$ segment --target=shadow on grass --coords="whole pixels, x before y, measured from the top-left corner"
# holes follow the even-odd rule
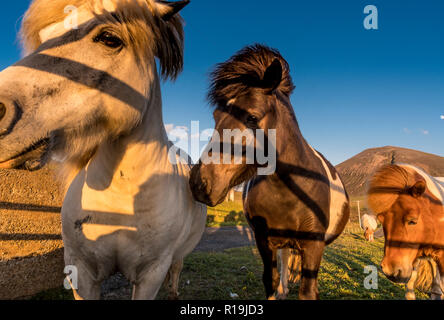
[[[226,210],[214,209],[209,211],[207,217],[207,226],[213,227],[234,226],[247,225],[248,223],[242,211],[230,210]]]

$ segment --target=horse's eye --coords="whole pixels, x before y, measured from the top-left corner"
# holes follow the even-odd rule
[[[252,115],[249,115],[246,120],[246,125],[251,128],[256,128],[258,125],[258,120],[259,122],[258,118]]]
[[[410,220],[406,223],[411,226],[417,225],[418,222],[415,220]]]
[[[94,38],[94,42],[101,43],[110,48],[114,49],[119,48],[123,46],[123,43],[121,39],[115,35],[109,32],[105,31],[104,31]]]

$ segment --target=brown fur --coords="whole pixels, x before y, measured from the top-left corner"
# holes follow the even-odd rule
[[[219,64],[211,76],[210,102],[216,105],[214,116],[216,124],[215,130],[222,136],[225,129],[261,129],[265,131],[276,129],[276,142],[274,146],[268,146],[268,153],[276,152],[276,171],[268,175],[255,174],[261,164],[257,163],[228,164],[200,163],[193,168],[190,180],[191,188],[196,199],[211,206],[215,206],[225,198],[227,190],[244,181],[250,180],[244,189],[244,211],[247,219],[254,232],[257,246],[264,265],[263,281],[267,298],[272,299],[275,292],[280,287],[279,298],[286,296],[288,270],[292,281],[302,278],[299,293],[299,299],[318,299],[319,295],[317,277],[325,246],[341,234],[348,219],[348,198],[341,182],[329,177],[330,172],[335,170],[325,163],[323,158],[308,144],[302,135],[289,96],[294,88],[289,72],[289,65],[276,50],[258,44],[243,49],[225,63]],[[277,270],[277,258],[279,249],[290,249],[297,250],[290,253],[286,250],[281,267],[284,274],[281,280]],[[212,141],[210,145],[211,153],[221,158],[225,155],[213,147],[221,141]],[[338,193],[333,197],[333,186],[338,188]],[[226,139],[223,143],[234,144]]]
[[[397,282],[406,282],[411,277],[415,262],[419,259],[418,276],[415,286],[422,291],[429,291],[435,280],[439,279],[439,275],[444,273],[444,239],[441,232],[444,221],[444,207],[441,200],[437,198],[435,186],[431,177],[417,168],[407,165],[389,165],[379,170],[371,180],[368,195],[368,203],[370,208],[378,217],[384,228],[385,244],[385,252],[381,266],[383,271],[390,280]]]
[[[223,105],[243,92],[252,87],[261,87],[261,82],[267,69],[275,59],[278,59],[283,67],[283,73],[282,80],[278,88],[283,94],[289,97],[295,88],[290,75],[290,68],[288,64],[278,51],[262,45],[255,45],[244,48],[227,61],[223,63],[218,64],[210,76],[211,86],[208,96],[210,102],[214,105]]]
[[[375,214],[383,213],[389,209],[396,201],[399,195],[407,191],[409,187],[413,186],[417,180],[405,169],[395,165],[390,165],[384,167],[377,171],[370,181],[367,200],[370,208]]]
[[[291,250],[290,258],[289,258],[288,262],[289,276],[288,281],[292,283],[297,283],[300,281],[301,277],[301,258],[300,253],[296,250]]]

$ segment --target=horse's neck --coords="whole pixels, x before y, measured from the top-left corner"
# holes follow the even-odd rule
[[[107,143],[103,145],[98,149],[97,153],[86,168],[88,179],[94,180],[94,188],[98,188],[104,190],[110,187],[131,193],[138,192],[138,188],[153,176],[169,174],[174,170],[172,165],[168,159],[169,143],[162,117],[162,107],[160,89],[160,84],[154,90],[154,95],[141,123],[130,135],[122,137],[116,141]]]
[[[280,137],[278,131],[277,141],[284,142],[279,144],[278,144],[276,169],[276,173],[269,177],[270,181],[290,180],[297,184],[302,179],[306,185],[314,182],[312,181],[308,181],[303,174],[305,172],[322,172],[322,170],[316,166],[316,156],[312,149],[303,136],[301,132],[295,115],[292,109],[288,110],[284,109],[279,112],[279,121],[282,125],[279,128],[286,128],[280,132]]]
[[[304,138],[300,130],[296,117],[292,111],[286,111],[290,114],[281,113],[280,116],[281,117],[280,122],[284,124],[280,127],[285,129],[285,131],[281,131],[281,137],[277,136],[278,140],[282,141],[277,152],[277,161],[276,172],[287,172],[289,168],[308,168],[312,163],[312,151],[309,145]]]

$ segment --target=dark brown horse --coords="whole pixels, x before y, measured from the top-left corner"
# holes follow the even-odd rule
[[[325,246],[333,241],[342,233],[349,218],[349,201],[339,175],[331,164],[305,141],[300,131],[290,100],[290,96],[294,88],[289,72],[289,66],[278,51],[259,45],[243,48],[228,61],[217,66],[211,77],[212,82],[209,99],[216,107],[214,114],[216,123],[215,134],[199,164],[193,168],[190,182],[195,198],[213,207],[223,201],[228,191],[233,187],[247,181],[244,191],[244,212],[255,234],[256,242],[264,264],[263,279],[267,297],[271,299],[278,288],[279,276],[277,269],[278,250],[282,249],[281,260],[283,268],[279,298],[287,294],[288,261],[300,260],[301,280],[299,295],[300,299],[315,299],[319,297],[317,282],[318,272]],[[227,128],[239,132],[252,132],[252,139],[239,139],[226,134]],[[239,156],[232,152],[237,146],[242,151]],[[208,161],[209,158],[220,160],[221,164]],[[252,144],[255,154],[249,154]],[[270,162],[264,163],[264,154]],[[243,160],[236,162],[236,155]],[[227,145],[230,151],[226,152]]]
[[[434,278],[432,290],[432,298],[440,299],[444,285],[444,235],[444,186],[420,169],[413,166],[400,164],[387,166],[379,170],[371,180],[368,195],[368,202],[371,209],[377,216],[384,228],[385,242],[385,254],[381,266],[383,271],[388,278],[395,282],[405,283],[411,278],[415,261],[420,258],[431,257],[438,265],[438,275]]]

